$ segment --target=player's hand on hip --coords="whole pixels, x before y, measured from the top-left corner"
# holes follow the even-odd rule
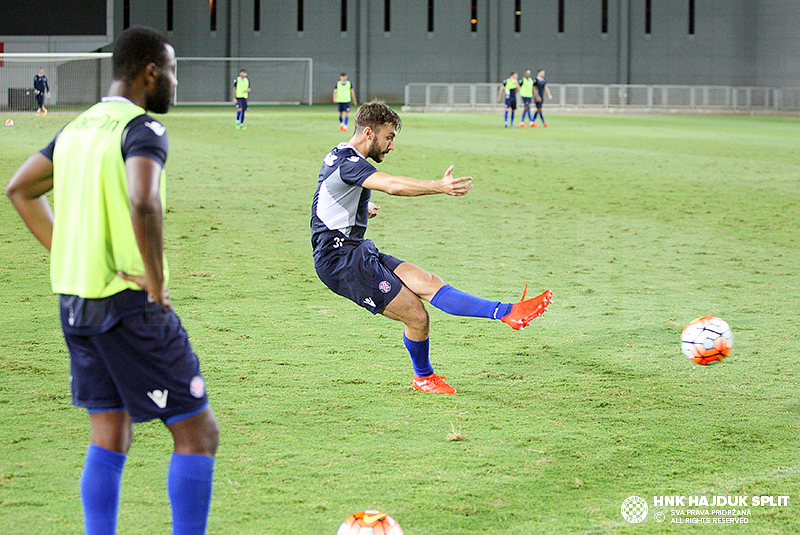
[[[167,287],[162,285],[157,289],[158,285],[145,276],[139,275],[131,275],[118,270],[117,275],[127,281],[135,283],[148,293],[148,301],[153,302],[163,307],[165,312],[169,311],[172,307],[169,295],[169,291]]]
[[[472,177],[453,177],[452,172],[455,167],[451,165],[445,172],[444,176],[441,181],[445,193],[454,196],[459,196],[466,195],[472,186]]]

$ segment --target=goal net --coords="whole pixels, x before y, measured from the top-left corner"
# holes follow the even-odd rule
[[[313,64],[312,58],[233,58],[183,57],[177,59],[177,75],[179,83],[175,95],[175,105],[208,105],[231,104],[234,98],[233,82],[242,68],[246,70],[251,90],[248,96],[248,104],[312,104],[313,84],[312,72]]]
[[[85,54],[57,53],[42,54],[0,53],[0,109],[11,111],[35,111],[38,107],[34,87],[34,77],[42,68],[50,90],[45,92],[44,106],[50,111],[81,110],[96,103],[107,92],[111,79],[112,70],[110,53],[89,53]]]
[[[312,104],[313,84],[313,62],[311,58],[177,58],[177,75],[179,83],[176,89],[174,104],[183,105],[214,105],[233,103],[233,81],[244,68],[247,72],[251,90],[248,99],[250,104]],[[107,93],[112,77],[111,53],[54,53],[42,54],[20,53],[0,53],[0,110],[26,112],[38,109],[33,78],[42,68],[50,90],[46,92],[44,104],[48,111],[80,111],[96,103]]]

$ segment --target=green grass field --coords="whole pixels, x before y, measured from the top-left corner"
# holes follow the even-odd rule
[[[338,132],[335,112],[329,108],[255,108],[248,113],[248,131],[233,130],[234,110],[176,110],[163,117],[171,138],[166,236],[173,302],[198,351],[222,431],[209,534],[333,534],[348,513],[376,507],[396,517],[407,535],[737,533],[800,533],[799,338],[800,121],[795,118],[579,115],[548,115],[550,129],[503,129],[500,115],[405,115],[396,149],[378,169],[421,178],[439,178],[449,163],[475,179],[467,197],[398,198],[373,194],[382,209],[367,233],[382,250],[435,272],[460,289],[489,298],[517,301],[527,280],[533,292],[551,288],[555,297],[549,312],[519,333],[499,322],[448,316],[429,306],[433,364],[460,392],[454,396],[425,395],[411,390],[411,363],[402,344],[402,325],[365,311],[325,289],[313,270],[308,227],[311,201],[323,155],[347,136]],[[68,360],[57,317],[57,299],[50,294],[47,258],[3,197],[0,210],[0,529],[5,534],[75,534],[83,532],[78,482],[88,439],[88,417],[70,404]],[[124,476],[119,525],[120,534],[168,533],[170,521],[165,482],[171,442],[160,421],[138,426]],[[787,507],[748,507],[747,524],[674,525],[673,507],[653,507],[653,496],[790,496]],[[679,335],[686,322],[704,314],[726,318],[735,332],[735,353],[720,366],[702,367],[688,362],[679,349]],[[3,184],[28,154],[43,147],[71,116],[51,114],[45,117],[15,116],[15,127],[0,129],[0,174]],[[621,503],[632,494],[645,498],[652,508],[644,523],[630,525],[620,514]]]

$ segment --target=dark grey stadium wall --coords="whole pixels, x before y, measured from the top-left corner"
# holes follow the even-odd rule
[[[563,0],[563,33],[558,30],[558,0],[520,0],[520,32],[515,31],[516,0],[434,0],[434,32],[428,32],[428,0],[390,0],[390,31],[385,31],[385,0],[347,0],[347,30],[341,28],[342,0],[303,0],[303,30],[298,32],[298,0],[260,0],[260,30],[254,30],[254,0],[216,0],[216,31],[210,29],[209,0],[173,0],[173,31],[167,32],[179,56],[309,57],[314,59],[314,102],[327,102],[340,72],[347,71],[361,100],[379,97],[391,102],[402,102],[405,84],[415,82],[498,82],[511,72],[545,67],[548,80],[555,83],[799,86],[800,71],[800,3],[796,0],[695,0],[695,35],[688,34],[689,0],[651,0],[651,33],[645,34],[645,0],[607,0],[607,33],[602,32],[602,0]],[[146,24],[166,32],[167,0],[127,0],[130,24]],[[114,35],[123,30],[123,0],[114,0]],[[473,1],[477,9],[477,26],[473,33],[470,23]],[[16,36],[16,45],[6,42],[6,51],[24,46],[24,38]]]

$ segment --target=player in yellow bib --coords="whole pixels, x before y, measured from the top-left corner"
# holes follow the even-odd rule
[[[337,105],[339,121],[339,130],[343,132],[347,131],[348,128],[350,105],[358,106],[357,101],[353,87],[346,73],[341,73],[340,78],[335,87],[333,93],[333,100]]]
[[[131,445],[134,423],[160,418],[172,434],[174,447],[166,482],[172,510],[174,535],[204,534],[209,510],[219,426],[210,406],[196,355],[169,299],[167,266],[163,253],[162,222],[168,140],[165,127],[146,112],[167,113],[176,86],[174,49],[162,34],[148,28],[133,27],[120,34],[113,51],[113,78],[107,97],[65,126],[47,147],[29,157],[15,173],[4,190],[30,231],[51,253],[51,277],[53,292],[59,294],[61,325],[70,356],[72,403],[88,411],[91,433],[80,486],[87,535],[115,534],[123,468]],[[53,190],[52,209],[45,194]]]
[[[525,119],[527,114],[527,116],[531,126],[535,126],[534,125],[531,115],[530,106],[533,98],[534,86],[534,81],[531,77],[531,70],[526,70],[520,84],[520,95],[522,99],[524,108],[522,114],[519,126],[521,129],[526,127]]]
[[[501,98],[505,95],[505,106],[504,121],[505,127],[513,127],[515,111],[517,106],[517,92],[520,88],[518,80],[518,74],[512,71],[508,78],[502,81],[498,94],[497,101],[501,103]]]
[[[236,104],[236,120],[235,129],[247,129],[244,125],[245,117],[245,113],[248,108],[248,104],[247,100],[250,90],[250,85],[246,70],[245,69],[241,69],[238,77],[234,79],[233,85],[235,94],[234,101]]]

